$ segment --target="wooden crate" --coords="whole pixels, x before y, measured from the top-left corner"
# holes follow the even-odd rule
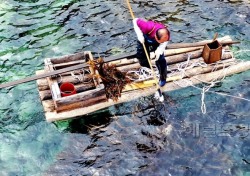
[[[107,101],[105,94],[104,87],[100,82],[100,80],[93,75],[97,74],[95,70],[90,65],[89,67],[71,72],[67,72],[60,75],[56,75],[49,77],[46,79],[41,79],[39,85],[39,91],[40,97],[44,106],[49,108],[45,110],[52,112],[53,111],[59,112],[72,110],[77,108],[86,107],[94,104],[100,102]],[[45,65],[44,72],[50,72],[79,64],[81,64],[93,59],[91,52],[87,51],[85,52],[79,53],[58,58],[48,58],[44,60]],[[68,96],[63,97],[61,94],[60,87],[62,84],[67,82],[71,83],[75,86],[76,94]],[[53,105],[50,103],[53,102]]]

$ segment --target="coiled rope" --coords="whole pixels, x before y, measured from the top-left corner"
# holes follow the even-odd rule
[[[199,90],[201,90],[201,110],[203,114],[207,114],[206,113],[205,95],[207,92],[212,93],[219,94],[217,95],[227,96],[233,98],[242,100],[250,102],[250,99],[242,98],[244,97],[234,96],[229,94],[212,91],[210,91],[210,88],[214,87],[216,84],[221,82],[225,79],[227,71],[231,66],[235,65],[236,62],[235,63],[236,59],[235,58],[232,52],[228,50],[223,50],[223,51],[222,55],[226,53],[232,54],[231,55],[233,59],[235,59],[235,61],[232,61],[232,64],[226,68],[225,67],[224,63],[221,61],[216,62],[214,68],[216,68],[216,65],[222,63],[223,63],[223,68],[221,74],[223,74],[222,78],[219,81],[218,78],[222,76],[218,74],[217,78],[216,78],[209,82],[199,79],[196,77],[192,77],[203,83],[209,84],[208,85],[201,88],[198,87],[193,84],[192,82],[193,81],[181,79],[184,81],[190,86],[191,86]],[[181,87],[186,87],[188,86],[183,86],[179,83],[176,81],[172,81],[176,84]],[[182,71],[183,75],[186,75],[185,71],[188,69],[182,69],[179,71]],[[237,53],[249,51],[247,50],[241,51],[237,52]],[[189,57],[186,63],[188,63],[190,59],[190,55]],[[189,69],[193,67],[187,67],[188,66],[184,67]],[[217,71],[213,69],[212,72]],[[197,65],[199,65],[198,63]],[[239,64],[239,61],[238,62]]]
[[[146,67],[140,67],[139,70],[135,70],[129,71],[127,72],[127,76],[129,79],[135,81],[133,82],[138,82],[147,80],[153,78],[154,78],[154,76],[152,70]],[[157,68],[153,66],[153,68],[157,78],[159,77],[159,71],[155,69]]]
[[[223,96],[225,96],[246,101],[250,102],[250,99],[245,98],[224,93],[217,92],[209,90],[213,87],[218,83],[222,82],[225,78],[227,73],[227,71],[229,68],[237,63],[244,62],[240,60],[236,60],[232,51],[228,50],[223,50],[222,55],[226,54],[230,54],[233,60],[229,62],[229,66],[227,67],[226,67],[224,62],[222,61],[218,61],[215,63],[209,64],[213,66],[214,66],[211,72],[216,72],[219,64],[223,64],[223,68],[220,70],[223,70],[218,76],[211,81],[209,82],[203,80],[196,77],[191,77],[193,78],[198,80],[198,81],[207,85],[202,87],[202,88],[195,86],[192,81],[185,79],[182,78],[187,77],[188,77],[186,71],[195,67],[202,67],[204,68],[208,66],[204,61],[195,62],[190,64],[191,55],[188,55],[187,61],[183,62],[184,63],[177,64],[177,68],[170,71],[172,72],[168,74],[170,78],[171,76],[172,75],[179,74],[181,75],[181,79],[177,81],[173,81],[174,83],[180,87],[186,87],[190,86],[197,89],[201,91],[201,112],[206,115],[207,110],[205,100],[205,94],[209,92],[210,93],[214,93]],[[129,71],[127,75],[131,75],[132,74],[134,76],[129,76],[130,79],[136,82],[147,80],[153,78],[153,74],[151,70],[145,67],[141,67],[138,71]],[[241,50],[234,53],[249,52],[250,50]],[[159,77],[159,72],[155,71],[156,76]]]

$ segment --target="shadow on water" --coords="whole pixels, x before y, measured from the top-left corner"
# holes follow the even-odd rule
[[[111,123],[112,120],[111,115],[108,109],[106,110],[102,110],[99,112],[93,113],[90,115],[86,115],[79,117],[76,119],[62,121],[54,122],[58,129],[62,131],[66,131],[72,133],[88,134],[91,130],[98,128],[103,128],[107,126]]]
[[[162,135],[162,130],[167,136],[168,130],[165,129],[170,126],[166,121],[165,105],[154,101],[151,96],[148,98],[141,98],[135,101],[111,107],[110,112],[105,112],[99,116],[97,115],[85,116],[89,118],[80,119],[76,119],[69,122],[66,131],[71,132],[69,135],[69,143],[74,143],[74,147],[70,146],[59,154],[57,162],[52,165],[51,166],[47,173],[49,175],[55,173],[60,174],[65,173],[69,173],[73,171],[77,174],[86,175],[91,175],[99,172],[99,168],[103,174],[117,174],[126,175],[129,173],[134,173],[139,170],[146,167],[152,160],[151,156],[154,155],[163,148],[165,142],[167,142],[165,135]],[[58,170],[58,166],[62,166],[62,169]]]

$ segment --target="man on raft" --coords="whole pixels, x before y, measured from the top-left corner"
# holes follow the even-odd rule
[[[160,77],[159,81],[159,85],[162,87],[166,84],[167,70],[167,64],[164,55],[164,51],[170,38],[170,33],[166,26],[160,23],[152,21],[147,21],[143,19],[139,18],[134,18],[133,23],[134,29],[137,35],[138,40],[137,45],[137,57],[141,66],[150,68],[150,66],[146,57],[142,43],[143,44],[144,43],[148,54],[148,56],[150,52],[155,52],[156,60],[156,65],[159,71]]]

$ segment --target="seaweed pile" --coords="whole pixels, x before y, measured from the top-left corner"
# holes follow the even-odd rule
[[[127,84],[131,83],[131,80],[127,77],[126,76],[127,72],[122,72],[116,68],[116,65],[107,63],[104,63],[103,59],[99,58],[97,62],[99,64],[95,64],[95,69],[97,69],[99,73],[99,75],[104,85],[105,92],[108,99],[112,99],[113,101],[117,101],[120,96],[121,98],[121,93],[123,89],[126,85]]]

